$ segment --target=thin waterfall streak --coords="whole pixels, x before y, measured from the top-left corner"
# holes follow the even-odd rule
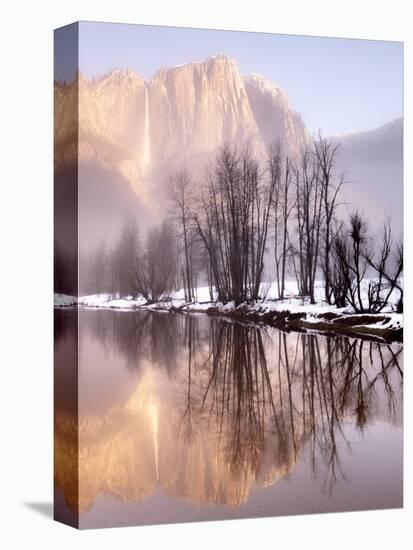
[[[148,88],[146,85],[145,90],[145,113],[144,132],[143,155],[143,166],[146,171],[150,170],[149,169],[151,158],[150,130],[149,109],[149,99]]]

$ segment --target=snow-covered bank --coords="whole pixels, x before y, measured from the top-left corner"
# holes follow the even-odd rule
[[[236,306],[233,302],[224,304],[210,300],[208,287],[202,287],[197,290],[197,301],[189,303],[184,300],[183,291],[176,292],[169,298],[159,302],[149,304],[142,298],[135,299],[129,298],[115,299],[107,294],[83,296],[77,302],[74,297],[59,295],[54,304],[60,307],[72,306],[77,304],[82,307],[97,309],[102,308],[122,311],[139,310],[159,311],[172,313],[203,313],[216,316],[223,316],[239,320],[269,325],[285,330],[312,331],[377,339],[381,341],[403,341],[403,315],[394,312],[394,305],[390,304],[383,313],[375,314],[354,314],[349,307],[340,309],[321,301],[321,290],[318,294],[319,303],[311,304],[306,300],[292,296],[293,289],[289,289],[289,296],[286,300],[273,299],[274,292],[270,287],[267,291],[265,299],[251,303],[247,303]]]
[[[77,305],[78,301],[76,297],[74,296],[69,295],[65,294],[60,294],[56,293],[58,294],[54,294],[54,307],[73,307]]]
[[[135,299],[131,297],[125,298],[114,298],[108,294],[97,294],[79,297],[79,305],[91,308],[105,308],[126,310],[142,308],[166,311],[182,308],[186,305],[192,309],[196,309],[203,311],[215,303],[211,301],[208,287],[199,287],[196,292],[196,302],[187,305],[184,298],[184,290],[179,290],[174,292],[169,296],[163,300],[156,303],[148,304],[146,300],[142,297]]]
[[[242,304],[236,307],[232,304],[218,304],[206,310],[209,315],[222,315],[237,319],[267,324],[285,330],[314,331],[332,334],[339,334],[379,340],[387,342],[403,340],[403,315],[390,311],[378,314],[356,314],[349,311],[345,308],[340,309],[327,305],[316,305],[296,303],[292,300],[275,303]]]

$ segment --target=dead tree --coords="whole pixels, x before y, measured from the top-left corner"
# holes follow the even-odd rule
[[[334,231],[334,217],[338,204],[337,200],[338,194],[344,182],[344,176],[336,177],[334,170],[336,157],[339,149],[339,144],[335,145],[330,141],[323,138],[320,133],[318,138],[314,143],[314,150],[315,160],[318,165],[319,174],[322,191],[322,199],[323,207],[322,211],[323,217],[323,230],[324,244],[322,266],[325,283],[325,299],[330,305],[332,296],[331,283],[331,251],[335,236]]]
[[[151,230],[148,234],[146,243],[145,252],[140,261],[135,272],[135,286],[137,293],[141,294],[148,302],[153,303],[168,298],[173,288],[176,275],[176,254],[173,231],[168,223],[164,222],[161,227]]]
[[[89,254],[88,261],[89,270],[88,275],[89,280],[87,287],[88,293],[93,294],[111,293],[110,284],[110,254],[104,241],[103,241]]]
[[[174,216],[177,222],[182,243],[184,260],[183,278],[185,297],[186,302],[194,300],[194,289],[193,244],[194,240],[192,234],[191,221],[193,217],[193,192],[191,179],[188,170],[183,170],[178,172],[169,179],[169,196],[173,205]]]
[[[366,257],[368,244],[368,239],[367,222],[363,215],[358,212],[355,212],[350,215],[348,229],[341,232],[341,235],[335,237],[333,248],[340,271],[340,276],[344,281],[346,296],[348,302],[355,312],[360,313],[366,312],[365,304],[363,303],[362,292],[362,282],[365,276],[367,269],[367,264]]]
[[[282,160],[281,151],[279,147],[273,154],[270,166],[271,179],[274,180],[274,189],[272,205],[273,210],[274,248],[274,256],[278,293],[278,298],[283,299],[285,295],[285,283],[288,252],[290,247],[289,230],[289,222],[292,211],[294,207],[294,198],[291,193],[292,175],[292,165],[291,161],[287,156]]]
[[[340,223],[340,229],[335,232],[336,236],[333,242],[331,264],[331,278],[330,282],[332,294],[334,299],[334,304],[339,308],[344,308],[347,304],[348,282],[349,280],[347,267],[343,264],[342,259],[343,258],[347,260],[347,243],[345,237],[344,239],[340,236],[340,232],[343,228],[343,223]]]
[[[294,168],[296,191],[296,200],[295,205],[297,229],[297,248],[296,253],[298,257],[297,281],[300,295],[310,297],[310,302],[315,304],[315,282],[319,253],[321,222],[322,222],[323,188],[319,175],[319,164],[308,146],[303,152],[299,161],[299,165]]]
[[[122,231],[119,239],[112,253],[112,268],[115,286],[115,293],[121,297],[131,296],[136,297],[136,286],[135,282],[136,274],[136,270],[139,262],[140,250],[139,238],[137,226],[134,220],[128,220],[125,225]]]
[[[356,313],[379,313],[389,304],[389,300],[395,289],[399,290],[401,301],[398,305],[398,309],[402,309],[403,291],[400,279],[403,268],[403,253],[400,247],[396,250],[392,270],[391,263],[393,248],[390,223],[386,222],[383,227],[381,243],[377,254],[372,240],[369,236],[367,220],[360,213],[356,212],[350,216],[348,229],[340,231],[340,236],[336,236],[333,246],[334,283],[332,287],[338,305],[343,307],[346,300]],[[369,278],[365,277],[369,273]]]
[[[224,302],[233,301],[238,304],[246,301],[258,299],[264,267],[264,257],[267,239],[271,207],[275,185],[275,180],[266,177],[263,171],[247,149],[239,153],[226,147],[218,154],[215,165],[208,175],[194,218],[199,237],[205,249],[209,261],[211,277],[217,292],[219,300]]]
[[[388,304],[391,296],[395,289],[399,291],[399,299],[397,305],[397,312],[403,312],[403,288],[400,279],[403,269],[403,248],[399,243],[394,254],[393,249],[393,241],[390,221],[388,220],[383,225],[380,251],[377,257],[375,257],[373,249],[369,248],[366,252],[366,260],[370,268],[374,270],[375,278],[369,282],[368,295],[369,308],[376,312],[382,311]]]
[[[397,245],[395,255],[395,260],[397,267],[396,272],[397,276],[394,276],[395,283],[394,284],[395,288],[399,290],[400,296],[397,305],[397,312],[402,314],[403,310],[403,283],[401,280],[401,276],[403,272],[403,243],[399,242]]]
[[[274,182],[274,190],[272,208],[273,238],[274,246],[274,258],[278,295],[280,298],[281,292],[280,267],[279,247],[280,231],[281,210],[280,206],[281,202],[281,176],[282,168],[281,143],[271,145],[268,161],[268,168],[270,177]]]

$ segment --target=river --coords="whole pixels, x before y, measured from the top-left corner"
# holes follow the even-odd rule
[[[402,344],[381,344],[364,340],[291,332],[196,314],[186,315],[157,312],[71,309],[55,311],[55,516],[66,519],[79,513],[79,526],[83,528],[357,510],[392,508],[403,506],[403,431],[402,427],[403,351]]]

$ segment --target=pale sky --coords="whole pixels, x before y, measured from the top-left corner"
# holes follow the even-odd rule
[[[335,135],[376,128],[403,114],[403,44],[396,42],[325,38],[229,31],[221,31],[122,24],[81,22],[80,27],[80,69],[87,78],[98,76],[115,68],[130,68],[148,80],[161,68],[196,61],[201,61],[212,55],[223,54],[234,58],[242,75],[257,72],[285,90],[289,97],[293,108],[301,114],[308,129],[312,132],[322,130],[325,135]]]

